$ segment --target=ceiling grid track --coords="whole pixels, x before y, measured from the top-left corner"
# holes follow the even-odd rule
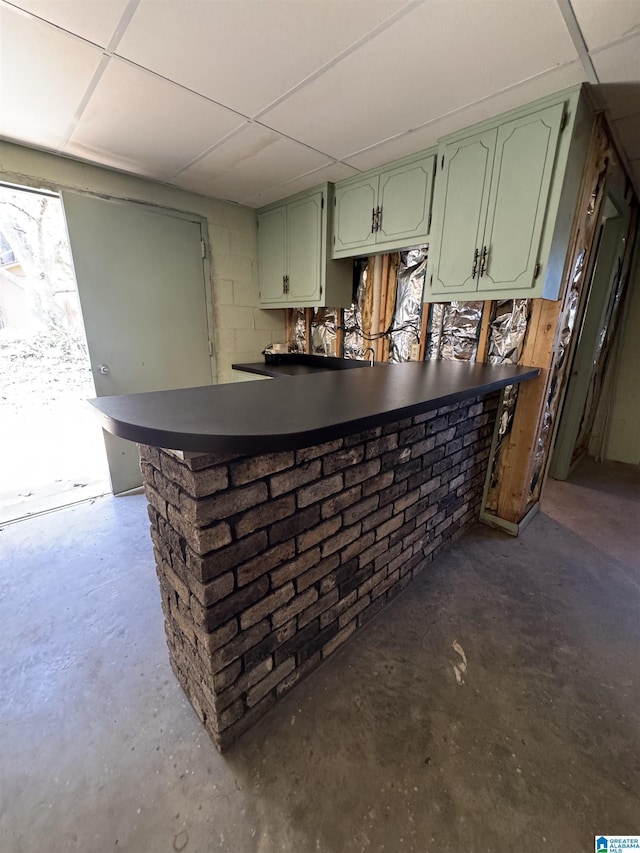
[[[559,9],[584,69],[587,80],[591,85],[597,85],[599,80],[591,59],[583,34],[572,6],[570,0],[556,0]]]
[[[139,4],[140,0],[129,0],[117,26],[112,36],[103,52],[103,56],[76,110],[68,128],[57,150],[63,152],[70,140],[100,81],[106,70],[111,59]]]

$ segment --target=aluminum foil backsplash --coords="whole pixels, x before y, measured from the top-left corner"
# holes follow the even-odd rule
[[[311,352],[316,355],[331,356],[341,355],[336,352],[338,317],[338,312],[336,308],[315,308],[311,323]]]
[[[431,308],[428,326],[427,358],[431,360],[442,359],[449,360],[472,361],[476,360],[478,339],[484,302],[480,301],[465,302],[455,301],[448,303],[434,303]]]
[[[530,313],[530,300],[503,300],[493,303],[493,315],[489,327],[488,362],[495,364],[518,364],[522,351]],[[487,511],[495,513],[497,509],[498,490],[503,448],[505,440],[511,432],[518,395],[518,385],[511,385],[504,389],[501,405],[498,415],[498,430],[494,454],[491,464],[490,484],[485,507]]]
[[[396,300],[392,328],[389,334],[390,342],[389,361],[396,363],[410,361],[411,347],[420,341],[422,306],[428,251],[427,247],[420,247],[400,253],[400,262],[397,273],[397,283]]]
[[[304,309],[298,308],[292,309],[292,321],[290,326],[289,339],[287,342],[289,352],[302,353],[306,353],[306,333],[305,314]]]

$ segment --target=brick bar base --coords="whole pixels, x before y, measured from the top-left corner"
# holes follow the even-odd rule
[[[217,746],[223,750],[297,683],[375,615],[442,550],[478,519],[498,400],[497,394],[458,403],[406,420],[302,450],[242,457],[182,454],[141,445],[140,452],[171,664],[178,680]]]

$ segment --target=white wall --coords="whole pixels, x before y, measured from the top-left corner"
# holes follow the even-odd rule
[[[0,181],[52,190],[73,189],[120,199],[147,203],[174,210],[196,214],[206,219],[212,258],[210,290],[218,382],[230,382],[238,378],[231,369],[232,362],[261,360],[260,352],[270,341],[284,341],[284,310],[259,310],[258,304],[257,240],[255,210],[185,191],[163,184],[6,142],[0,141]]]

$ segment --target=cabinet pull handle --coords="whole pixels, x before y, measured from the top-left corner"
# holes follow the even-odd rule
[[[286,277],[287,276],[283,275],[282,280],[282,291],[284,295],[286,292]]]
[[[372,210],[371,231],[372,235],[375,231],[375,226],[376,212],[374,207]]]
[[[479,277],[483,277],[485,273],[487,268],[488,258],[488,247],[484,246],[483,248],[480,268],[480,272]]]
[[[286,280],[286,292],[288,295],[289,291],[289,277],[288,274],[285,278]]]
[[[472,279],[475,279],[477,273],[477,269],[479,256],[479,251],[477,247],[476,247],[473,258],[472,269]]]
[[[376,233],[381,227],[381,220],[382,210],[380,206],[379,205],[376,209],[376,222],[375,227]]]

